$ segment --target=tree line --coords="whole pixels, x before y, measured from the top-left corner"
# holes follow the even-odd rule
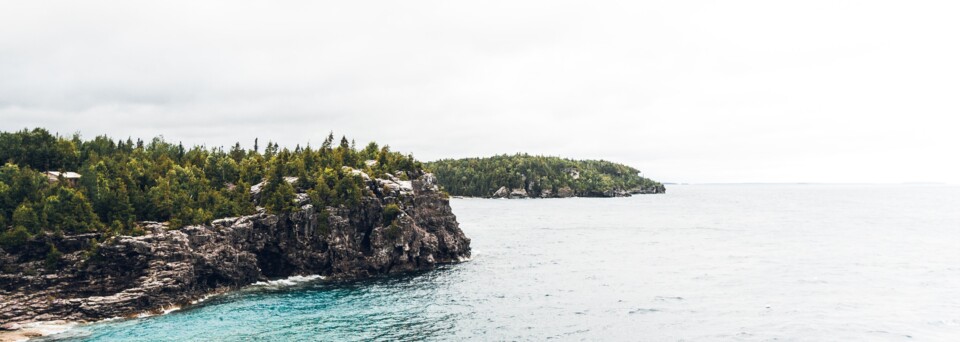
[[[628,191],[641,188],[648,189],[663,186],[659,183],[641,176],[639,170],[625,165],[601,160],[575,160],[556,157],[517,154],[513,155],[501,155],[485,158],[445,159],[426,163],[427,168],[434,172],[440,184],[453,196],[489,197],[501,187],[512,189],[523,189],[532,197],[539,197],[546,192],[557,195],[563,188],[578,196],[603,196],[611,191]]]
[[[54,135],[42,128],[0,133],[0,208],[0,245],[9,246],[24,242],[39,234],[72,234],[98,232],[110,235],[142,235],[136,223],[142,221],[168,222],[171,228],[207,223],[214,219],[255,213],[257,203],[273,214],[297,210],[295,193],[307,193],[315,206],[356,205],[368,189],[361,178],[346,167],[362,170],[375,178],[390,173],[402,179],[419,177],[424,166],[410,155],[404,155],[372,142],[360,150],[344,136],[335,146],[333,133],[329,134],[319,148],[297,146],[291,150],[269,141],[262,151],[256,138],[253,149],[245,149],[238,143],[228,149],[201,146],[185,147],[157,137],[149,141],[126,139],[115,140],[103,135],[86,141],[76,134],[70,137]],[[51,181],[44,171],[73,171],[82,175],[76,182],[61,178]],[[252,200],[251,185],[266,181],[259,195],[259,204]],[[285,181],[285,177],[296,177],[296,182]]]

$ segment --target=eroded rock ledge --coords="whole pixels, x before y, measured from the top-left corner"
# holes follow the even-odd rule
[[[209,294],[238,288],[261,280],[301,275],[321,275],[336,279],[351,279],[434,268],[437,264],[462,261],[470,257],[470,241],[461,230],[445,196],[439,192],[433,175],[425,174],[412,181],[393,179],[372,179],[363,174],[366,183],[375,196],[365,196],[359,206],[314,208],[307,196],[299,196],[300,211],[278,217],[261,211],[255,215],[217,220],[208,225],[169,230],[161,223],[144,223],[148,235],[136,237],[116,237],[94,247],[90,244],[98,235],[44,236],[15,251],[0,251],[0,323],[56,320],[87,321],[126,316],[182,305]],[[38,272],[43,259],[51,244],[64,253],[57,271]],[[395,221],[385,222],[384,206],[395,203],[402,211]]]

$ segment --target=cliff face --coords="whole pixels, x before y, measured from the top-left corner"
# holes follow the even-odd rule
[[[439,192],[433,175],[426,174],[412,181],[364,178],[374,196],[364,196],[359,207],[315,208],[304,194],[298,194],[300,210],[286,215],[272,215],[261,211],[256,215],[216,220],[210,225],[185,227],[178,230],[167,230],[161,223],[144,223],[149,234],[138,237],[117,237],[93,247],[90,241],[97,235],[45,236],[15,251],[0,251],[0,323],[59,319],[87,321],[160,310],[190,302],[212,293],[233,289],[261,280],[299,275],[320,275],[335,279],[351,279],[434,268],[436,264],[458,262],[470,257],[470,241],[460,229],[446,197]],[[53,245],[65,255],[54,266],[38,257],[49,253]],[[388,204],[396,204],[402,211],[396,219],[385,223],[384,208]]]

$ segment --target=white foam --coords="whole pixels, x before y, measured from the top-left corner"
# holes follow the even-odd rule
[[[306,276],[297,275],[286,278],[274,280],[257,282],[250,285],[250,287],[267,288],[280,288],[298,285],[314,281],[326,279],[327,278],[319,275],[310,275]]]
[[[190,303],[191,305],[195,305],[199,303],[201,303],[207,300],[208,299],[218,295],[222,293],[213,293],[204,296],[196,300],[191,301]]]

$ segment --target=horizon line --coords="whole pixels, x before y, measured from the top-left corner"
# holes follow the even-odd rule
[[[743,182],[677,182],[661,181],[660,183],[667,185],[954,185],[952,186],[960,185],[960,183],[940,182],[749,182],[751,181]]]

